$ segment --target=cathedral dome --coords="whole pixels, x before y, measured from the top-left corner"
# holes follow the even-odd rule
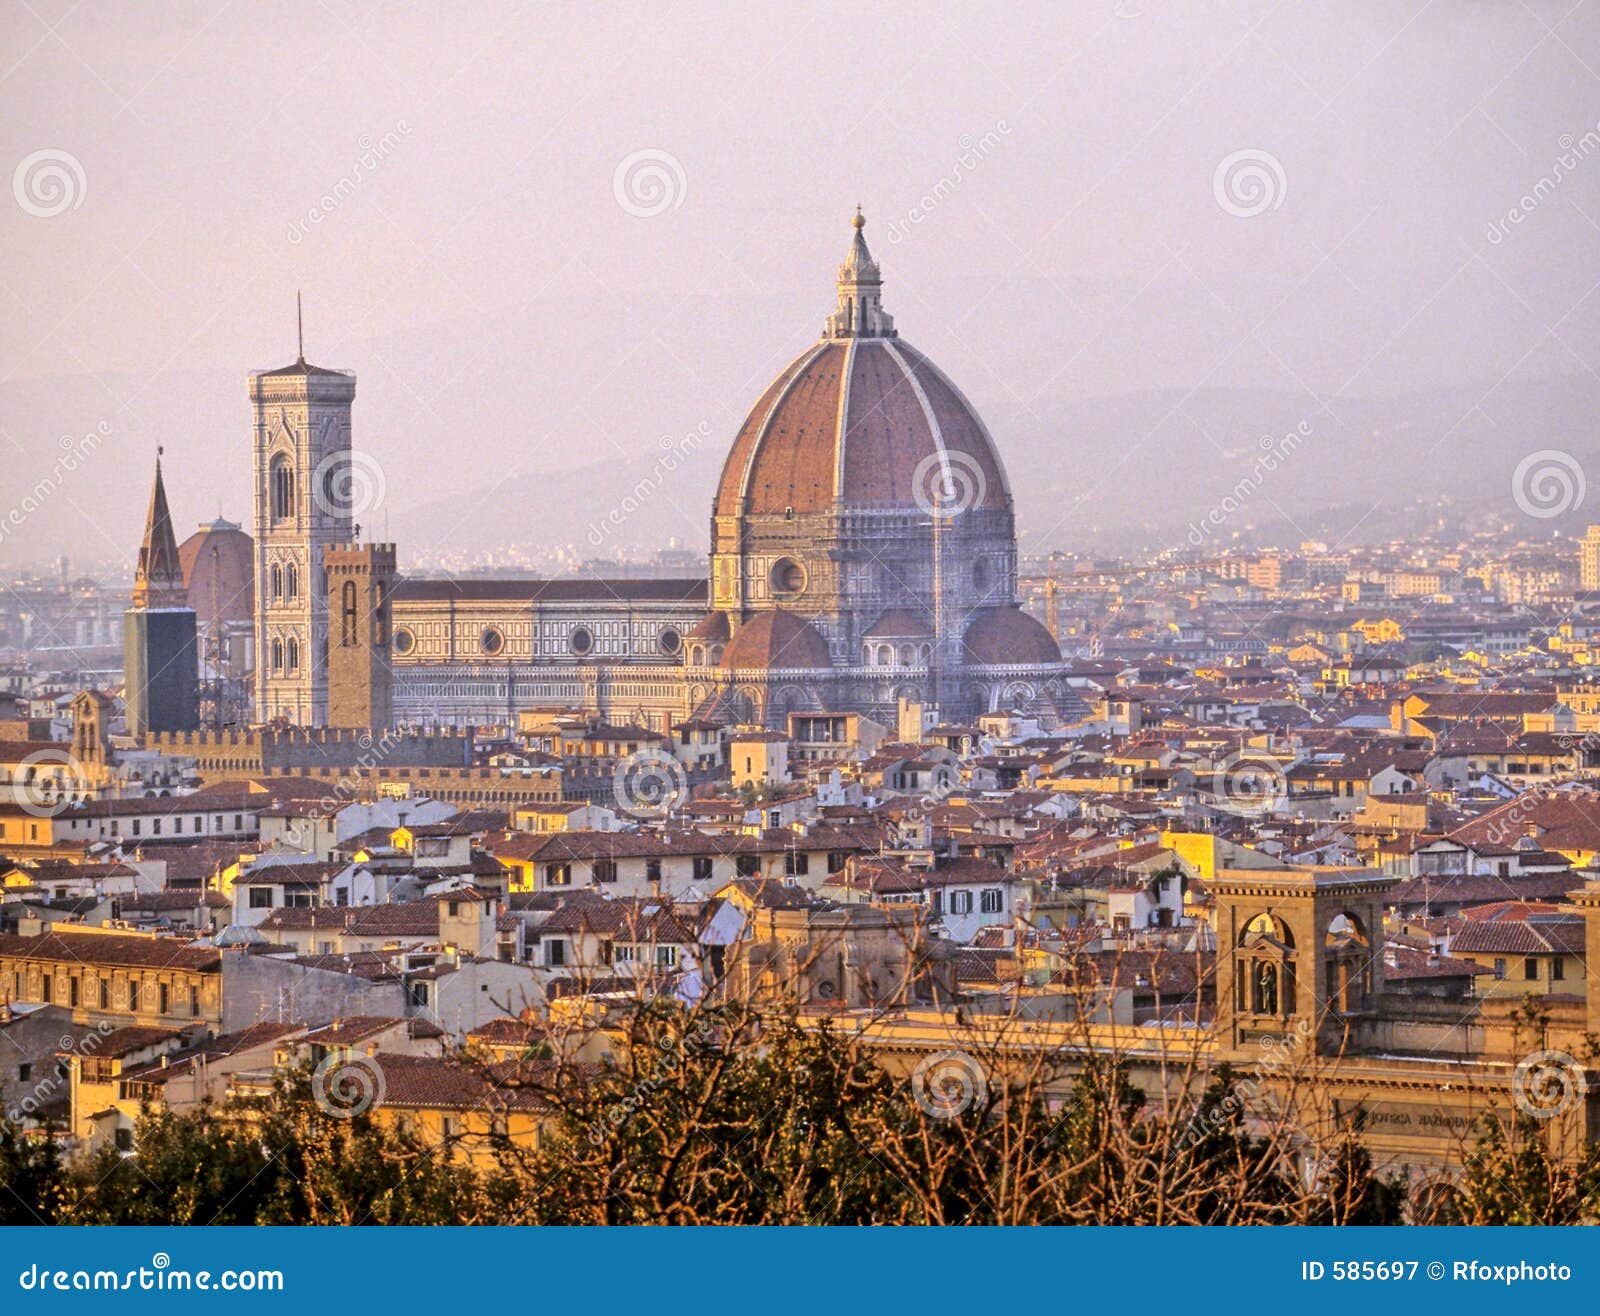
[[[252,620],[254,613],[254,587],[253,539],[236,524],[220,518],[204,526],[178,546],[178,554],[189,605],[201,621],[243,622]]]
[[[962,510],[978,507],[1005,510],[1011,500],[1004,470],[986,426],[956,386],[923,355],[897,337],[891,318],[881,310],[879,268],[866,249],[859,212],[851,248],[838,276],[839,309],[829,318],[822,340],[803,353],[769,386],[741,427],[729,453],[716,492],[715,515],[786,516],[826,511],[836,503],[926,510],[948,499],[958,500]]]
[[[772,609],[757,614],[742,626],[723,652],[721,666],[726,669],[826,669],[832,666],[827,643],[813,627],[797,615],[783,609]]]
[[[1043,624],[1016,606],[983,608],[968,627],[963,640],[965,662],[977,665],[1014,665],[1019,664],[1052,665],[1061,663],[1060,647]]]

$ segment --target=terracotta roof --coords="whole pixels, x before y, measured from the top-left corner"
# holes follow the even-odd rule
[[[186,940],[128,934],[73,932],[57,930],[34,936],[0,935],[0,956],[85,964],[153,968],[177,968],[204,971],[220,968],[221,952],[214,948],[197,946]]]
[[[1536,916],[1526,921],[1467,922],[1457,932],[1449,944],[1452,954],[1482,953],[1530,955],[1557,954],[1581,956],[1584,952],[1584,925],[1580,918],[1570,916],[1544,917]]]
[[[962,643],[966,662],[978,665],[1032,664],[1056,664],[1061,661],[1060,648],[1044,625],[1017,607],[994,607],[980,610],[966,632]]]
[[[892,608],[885,611],[864,634],[866,639],[889,638],[907,638],[918,639],[932,636],[932,626],[921,612],[908,608]]]
[[[502,1110],[543,1111],[549,1109],[549,1103],[533,1084],[538,1078],[552,1074],[550,1066],[511,1062],[477,1065],[458,1060],[379,1052],[375,1059],[383,1077],[383,1106],[408,1108],[498,1111]]]
[[[731,631],[727,614],[723,611],[717,611],[709,614],[690,630],[687,638],[715,642],[724,642],[730,638]]]
[[[216,617],[226,621],[252,621],[254,616],[254,546],[252,538],[237,525],[219,518],[186,539],[177,549],[189,603],[203,624]]]
[[[407,1022],[403,1017],[383,1016],[354,1016],[337,1020],[306,1032],[305,1042],[331,1046],[344,1045],[354,1045],[397,1027],[403,1027]]]
[[[757,614],[744,623],[724,651],[720,665],[727,669],[826,669],[832,665],[827,643],[809,623],[794,613],[775,608]]]
[[[1003,467],[983,423],[952,383],[925,357],[902,340],[884,337],[825,341],[809,349],[786,368],[760,398],[736,436],[719,480],[714,515],[772,516],[825,512],[838,502],[914,508],[929,495],[915,486],[920,474],[926,484],[926,460],[949,453],[958,477],[971,470],[978,508],[1008,510],[1009,489]]]

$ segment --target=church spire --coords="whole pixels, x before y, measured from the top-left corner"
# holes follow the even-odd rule
[[[880,298],[882,282],[880,268],[871,255],[864,238],[865,219],[859,203],[852,221],[853,235],[850,248],[837,274],[838,308],[828,320],[824,336],[832,338],[875,337],[896,337],[892,318],[882,310]]]
[[[140,549],[133,593],[133,607],[140,609],[187,608],[188,600],[161,469],[161,450],[158,449],[154,484],[150,501],[144,538]]]

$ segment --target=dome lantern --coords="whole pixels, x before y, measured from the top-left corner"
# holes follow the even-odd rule
[[[880,300],[882,283],[880,269],[866,245],[863,233],[865,221],[859,204],[852,219],[853,235],[846,258],[839,268],[837,284],[838,307],[826,324],[824,338],[838,339],[861,338],[895,338],[893,318],[883,311]]]

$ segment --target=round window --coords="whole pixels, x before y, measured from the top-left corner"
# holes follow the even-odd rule
[[[573,652],[581,655],[589,653],[594,648],[594,638],[592,633],[587,627],[579,626],[574,629],[570,637],[570,646]]]
[[[415,635],[408,629],[403,627],[395,630],[393,638],[393,647],[395,652],[402,655],[411,653],[415,647]]]
[[[500,653],[504,645],[504,638],[500,631],[492,626],[483,631],[480,642],[481,648],[485,654],[494,655]]]
[[[669,627],[663,630],[659,638],[659,643],[663,652],[669,654],[675,654],[679,652],[682,646],[682,636],[676,628]]]
[[[805,589],[806,579],[805,571],[800,563],[791,558],[782,558],[774,564],[770,574],[770,583],[774,594],[793,595],[801,593]]]

